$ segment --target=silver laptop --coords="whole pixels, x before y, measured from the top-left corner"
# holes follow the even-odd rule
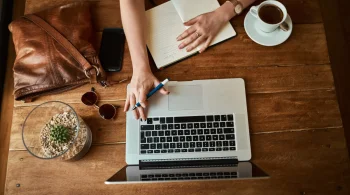
[[[191,180],[190,176],[186,177],[186,173],[214,173],[229,173],[230,175],[219,179],[239,178],[238,175],[247,176],[255,176],[251,173],[252,166],[249,162],[240,165],[240,161],[250,161],[251,153],[247,109],[244,79],[232,79],[200,80],[180,82],[170,81],[165,87],[171,93],[167,96],[157,93],[150,98],[147,113],[147,121],[135,120],[131,111],[127,112],[126,131],[126,162],[129,166],[120,171],[105,183],[108,184],[129,182],[158,181],[154,175],[174,173],[171,175],[181,174],[182,180]],[[204,176],[196,180],[212,179]],[[260,173],[254,177],[265,175]],[[168,179],[160,181],[175,181]],[[150,179],[148,175],[154,176]],[[236,175],[240,170],[241,174]],[[202,169],[211,169],[206,171]]]

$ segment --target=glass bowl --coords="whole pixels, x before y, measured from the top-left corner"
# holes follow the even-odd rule
[[[89,150],[91,146],[92,140],[91,130],[77,114],[71,106],[65,103],[58,101],[49,101],[37,106],[29,113],[24,122],[22,129],[22,137],[23,143],[29,153],[41,159],[52,159],[60,156],[62,160],[77,160],[83,157]]]

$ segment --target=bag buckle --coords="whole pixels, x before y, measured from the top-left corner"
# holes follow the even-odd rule
[[[95,67],[96,72],[97,71],[96,75],[97,77],[100,73],[99,68],[97,66],[93,65],[91,65],[94,69]],[[91,78],[88,73],[88,71],[92,68],[85,70],[85,74],[87,78]]]

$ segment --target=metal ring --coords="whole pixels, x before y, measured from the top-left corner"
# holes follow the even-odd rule
[[[100,73],[99,68],[97,66],[93,65],[91,65],[92,67],[96,69],[97,73],[96,75],[97,77]],[[90,77],[87,72],[89,70],[85,70],[85,74],[87,78],[91,78]]]

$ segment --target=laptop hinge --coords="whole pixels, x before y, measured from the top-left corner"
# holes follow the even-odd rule
[[[140,160],[139,163],[139,168],[144,170],[145,169],[161,169],[170,168],[168,169],[175,168],[190,168],[211,167],[219,167],[236,166],[238,165],[238,161],[237,157],[212,157],[208,158],[187,158],[165,159],[156,159]]]

